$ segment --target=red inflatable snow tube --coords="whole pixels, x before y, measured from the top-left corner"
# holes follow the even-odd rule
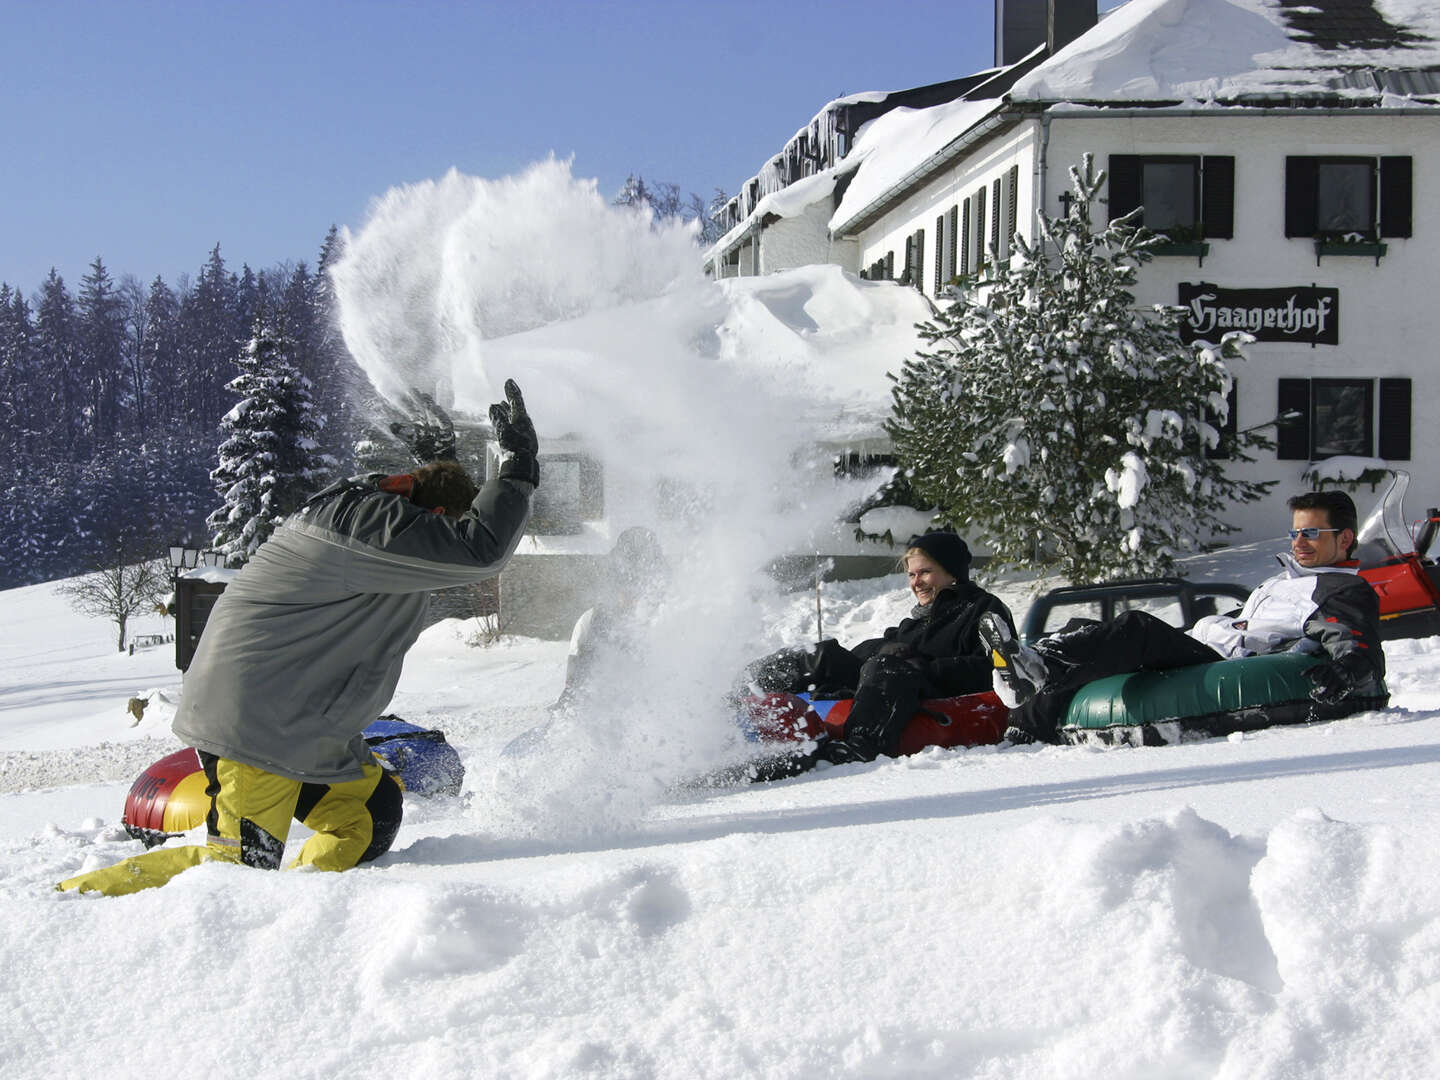
[[[897,752],[900,756],[911,755],[932,746],[943,748],[992,744],[1000,742],[1008,722],[1008,710],[993,692],[985,692],[963,696],[923,700],[900,736]],[[746,699],[744,710],[746,727],[758,741],[783,742],[815,737],[823,733],[833,737],[843,737],[845,721],[853,704],[853,699],[808,701],[804,696],[787,693],[771,693]]]

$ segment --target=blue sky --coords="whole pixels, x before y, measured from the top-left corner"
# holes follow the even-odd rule
[[[554,151],[612,195],[631,171],[709,197],[716,185],[732,192],[830,98],[863,90],[905,88],[967,74],[993,61],[993,0],[918,0],[912,3],[800,0],[714,3],[539,0],[530,3],[220,0],[0,0],[0,279],[33,294],[53,265],[73,288],[98,253],[115,276],[131,272],[144,281],[195,273],[217,241],[231,268],[313,258],[329,224],[360,226],[370,200],[396,184],[437,177],[453,166],[470,174],[498,178]]]

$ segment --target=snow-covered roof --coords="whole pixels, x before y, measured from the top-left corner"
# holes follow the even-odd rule
[[[1008,97],[1015,102],[1188,102],[1241,103],[1251,99],[1336,97],[1358,101],[1408,93],[1421,98],[1440,95],[1440,5],[1433,0],[1131,0],[1013,85]]]
[[[846,164],[859,161],[858,168],[828,226],[837,234],[856,223],[870,208],[884,203],[887,192],[908,188],[923,178],[917,174],[942,166],[945,151],[1002,108],[1001,99],[972,101],[963,99],[925,109],[896,108],[864,126]]]

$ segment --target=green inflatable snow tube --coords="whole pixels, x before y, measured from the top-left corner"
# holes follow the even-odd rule
[[[1351,698],[1336,705],[1320,705],[1309,698],[1311,684],[1304,673],[1320,659],[1310,654],[1286,652],[1161,671],[1146,671],[1107,677],[1088,684],[1075,694],[1061,727],[1061,735],[1070,742],[1137,745],[1158,745],[1213,737],[1278,725],[1333,719],[1386,705],[1388,696]]]

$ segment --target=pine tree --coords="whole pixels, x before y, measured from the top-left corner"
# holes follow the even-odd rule
[[[78,359],[81,383],[86,403],[84,411],[89,444],[96,449],[109,445],[120,426],[120,402],[123,391],[125,316],[122,300],[101,258],[97,256],[80,285],[77,309]]]
[[[177,340],[182,414],[203,428],[213,430],[224,411],[225,388],[233,376],[233,362],[238,346],[244,339],[250,324],[236,322],[238,281],[227,272],[218,243],[213,249],[193,289],[185,295],[181,305],[179,334]]]
[[[33,339],[36,358],[36,406],[41,410],[35,421],[44,431],[39,453],[60,460],[85,460],[92,449],[81,440],[85,393],[81,378],[77,322],[74,302],[61,276],[52,268],[40,291]]]
[[[1257,500],[1270,485],[1234,479],[1206,452],[1217,446],[1232,379],[1226,362],[1240,358],[1246,335],[1227,334],[1221,343],[1182,344],[1179,308],[1137,309],[1130,290],[1155,238],[1134,225],[1139,210],[1096,232],[1089,211],[1105,178],[1087,154],[1080,169],[1071,168],[1073,193],[1067,213],[1058,219],[1038,214],[1039,240],[1033,247],[1019,234],[1014,241],[1018,257],[961,292],[960,298],[919,329],[927,346],[905,363],[893,389],[893,416],[887,424],[900,462],[919,498],[949,525],[974,530],[1003,566],[1060,567],[1072,581],[1172,572],[1176,555],[1201,548],[1215,536],[1235,531],[1221,517],[1232,503]],[[1226,443],[1232,459],[1253,460],[1248,452],[1270,444],[1255,432],[1243,432]]]
[[[207,519],[213,534],[213,546],[235,560],[245,560],[269,537],[273,530],[315,490],[334,467],[333,459],[318,452],[317,439],[321,424],[312,404],[310,383],[294,366],[295,341],[284,328],[283,321],[263,308],[256,315],[254,333],[239,360],[240,374],[226,387],[242,398],[221,421],[221,433],[226,436],[219,450],[219,464],[210,476],[224,502]]]

